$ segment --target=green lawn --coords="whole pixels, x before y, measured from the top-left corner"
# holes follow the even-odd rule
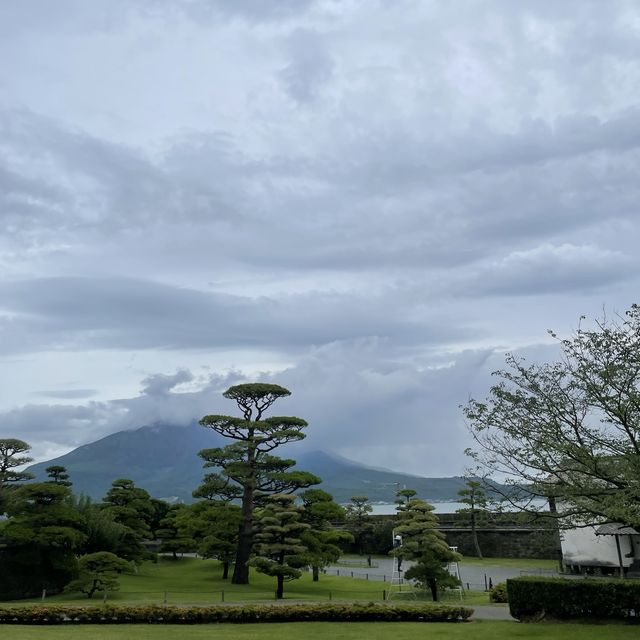
[[[121,589],[108,595],[108,601],[115,603],[164,603],[166,594],[166,603],[212,604],[222,602],[269,601],[274,600],[275,580],[252,571],[250,585],[234,585],[221,579],[221,568],[217,561],[192,558],[175,559],[161,558],[157,564],[145,563],[138,570],[138,574],[126,574],[120,577]],[[285,584],[285,600],[349,600],[382,601],[384,591],[388,595],[389,585],[379,581],[321,574],[319,582],[313,584],[310,573],[304,573],[301,579]],[[451,604],[489,604],[488,594],[481,591],[465,592],[462,601],[458,592],[447,592],[443,597],[443,602]],[[91,601],[81,594],[64,594],[46,598],[51,603],[88,604],[102,604],[102,595],[97,593]],[[418,594],[394,595],[394,599],[408,600],[416,598],[430,600],[429,594]],[[40,602],[38,598],[19,603]]]
[[[459,564],[464,565],[494,567],[502,567],[526,569],[558,569],[558,563],[556,560],[546,559],[533,559],[511,558],[487,558],[479,559],[476,557],[464,556]]]
[[[221,570],[218,561],[191,558],[173,560],[162,558],[157,564],[145,563],[138,570],[138,574],[127,574],[120,577],[120,590],[109,594],[108,601],[117,603],[134,602],[162,603],[166,597],[168,603],[218,604],[224,598],[224,602],[257,601],[274,600],[275,579],[253,572],[250,585],[234,585],[221,579]],[[304,573],[301,579],[285,584],[285,599],[296,600],[383,600],[383,589],[388,588],[384,583],[336,576],[321,575],[318,583],[312,582],[311,573]],[[91,601],[80,594],[64,594],[47,598],[50,603],[100,604],[103,598],[98,593]],[[39,602],[39,599],[21,602]]]
[[[516,639],[539,640],[574,640],[578,637],[582,640],[638,640],[638,626],[613,625],[553,624],[549,623],[533,624],[523,624],[512,622],[479,621],[468,623],[322,623],[317,622],[232,625],[116,625],[112,626],[82,625],[72,627],[54,626],[7,626],[2,629],[3,636],[15,640],[118,640],[202,640],[214,637],[218,640],[299,640],[306,637],[315,640],[414,640],[509,640]]]

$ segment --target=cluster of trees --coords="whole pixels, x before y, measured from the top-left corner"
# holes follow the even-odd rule
[[[135,563],[154,556],[145,548],[145,541],[157,537],[170,506],[163,501],[152,499],[146,491],[135,486],[130,479],[115,480],[101,503],[94,503],[86,497],[74,495],[71,490],[71,482],[64,466],[47,467],[48,479],[43,482],[28,482],[33,476],[15,469],[31,460],[25,454],[30,448],[27,443],[14,439],[0,440],[0,500],[4,517],[0,524],[0,599],[35,596],[43,590],[55,593],[67,588],[85,592],[90,597],[98,590],[117,588],[117,575]]]
[[[198,552],[201,556],[221,561],[224,579],[233,565],[233,582],[248,584],[250,567],[276,578],[278,595],[282,598],[284,581],[300,577],[302,568],[311,567],[316,581],[322,568],[340,556],[339,542],[352,538],[348,532],[335,530],[332,524],[344,520],[345,512],[326,491],[310,488],[321,482],[315,475],[294,469],[295,460],[277,457],[271,452],[281,445],[302,439],[306,421],[293,417],[265,417],[266,409],[290,391],[276,385],[251,384],[234,386],[225,392],[225,397],[235,400],[243,416],[206,415],[200,423],[233,440],[231,445],[200,452],[206,467],[216,467],[193,493],[199,501],[191,505],[172,505],[155,499],[128,479],[116,479],[100,504],[94,504],[88,498],[71,494],[71,481],[64,467],[52,466],[47,469],[49,479],[45,482],[27,482],[34,477],[16,469],[31,461],[28,443],[13,439],[0,440],[0,511],[9,517],[0,523],[0,599],[38,595],[42,589],[55,593],[63,589],[85,592],[89,598],[96,592],[117,589],[117,576],[130,565],[154,557],[149,551],[149,541],[159,541],[160,551],[172,553]]]
[[[505,492],[504,498],[519,508],[537,514],[539,501],[521,502],[525,498],[544,498],[551,503],[553,516],[563,527],[599,522],[614,522],[640,529],[640,306],[634,305],[622,316],[604,317],[589,326],[581,326],[569,339],[559,340],[560,356],[556,362],[530,363],[513,355],[507,355],[505,369],[493,373],[498,379],[485,400],[470,400],[464,409],[470,432],[476,443],[468,452],[483,472],[505,476],[517,491]]]

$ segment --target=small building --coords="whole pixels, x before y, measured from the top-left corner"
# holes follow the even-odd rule
[[[562,561],[565,571],[580,574],[615,575],[631,577],[640,577],[640,532],[631,527],[616,523],[603,524],[563,530],[560,535],[562,555]]]

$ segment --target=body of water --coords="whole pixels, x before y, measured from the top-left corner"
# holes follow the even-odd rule
[[[459,509],[466,508],[469,506],[460,502],[431,502],[435,509],[435,513],[454,513]],[[396,504],[372,504],[373,510],[371,515],[390,515],[396,513]],[[546,501],[542,500],[534,500],[531,504],[537,508],[546,508]],[[507,507],[504,508],[507,511],[513,511],[516,509]]]

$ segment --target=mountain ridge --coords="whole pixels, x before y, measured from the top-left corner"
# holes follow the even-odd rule
[[[39,479],[46,479],[46,467],[54,464],[66,467],[76,492],[85,494],[96,500],[102,499],[114,479],[124,477],[129,478],[157,498],[175,498],[187,502],[193,501],[191,493],[200,483],[205,472],[198,454],[200,450],[224,445],[228,441],[213,431],[199,428],[195,425],[181,426],[158,423],[131,430],[117,432],[83,445],[64,455],[48,461],[32,465],[27,469]],[[405,486],[416,490],[423,499],[435,501],[453,501],[458,498],[457,493],[464,485],[464,479],[460,476],[431,478],[367,466],[334,453],[319,450],[303,452],[290,456],[288,447],[281,456],[296,458],[296,468],[311,472],[322,478],[321,488],[331,493],[338,502],[348,502],[353,495],[367,495],[371,502],[393,503],[396,489]]]

